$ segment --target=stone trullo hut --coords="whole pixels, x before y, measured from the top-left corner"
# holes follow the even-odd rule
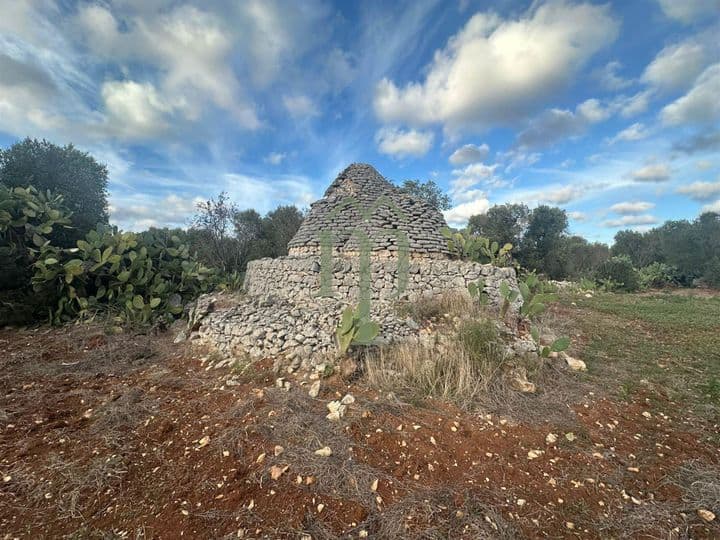
[[[334,349],[334,331],[344,306],[358,302],[362,267],[369,279],[373,318],[381,324],[380,343],[406,338],[417,333],[417,325],[411,320],[397,317],[395,306],[398,301],[454,290],[466,292],[468,284],[482,278],[491,302],[500,303],[499,286],[504,279],[512,287],[516,286],[515,270],[452,259],[441,231],[446,224],[442,214],[434,207],[405,193],[382,177],[370,164],[352,164],[339,174],[321,199],[314,203],[296,235],[289,243],[289,256],[251,261],[248,265],[244,285],[245,294],[236,306],[211,313],[201,323],[200,334],[226,353],[247,353],[253,356],[271,355],[286,359],[295,367]]]
[[[446,224],[441,212],[423,200],[415,198],[403,192],[380,175],[375,168],[367,164],[352,164],[339,174],[321,199],[311,205],[311,209],[294,238],[288,244],[290,256],[316,255],[320,253],[322,236],[329,237],[335,254],[346,256],[359,255],[359,242],[363,234],[369,238],[371,253],[376,256],[391,256],[398,251],[403,232],[407,240],[407,248],[412,257],[448,258],[447,242],[440,232]]]

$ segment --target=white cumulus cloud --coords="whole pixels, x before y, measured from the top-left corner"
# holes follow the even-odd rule
[[[678,193],[687,195],[691,198],[700,201],[708,200],[720,195],[720,181],[714,182],[704,182],[700,181],[679,187],[676,191]]]
[[[401,88],[389,79],[383,79],[377,86],[374,104],[377,115],[385,121],[415,124],[441,123],[451,130],[466,128],[477,129],[522,118],[545,99],[570,81],[575,73],[598,51],[616,38],[620,24],[611,16],[609,5],[575,4],[560,0],[552,0],[542,4],[534,4],[521,18],[505,20],[492,13],[476,13],[455,36],[450,38],[445,48],[436,52],[424,81],[410,83]]]
[[[518,135],[517,141],[521,148],[539,148],[550,146],[554,143],[568,137],[574,137],[582,135],[590,125],[607,119],[610,114],[609,110],[596,99],[588,99],[577,106],[575,112],[564,109],[549,109],[531,121],[529,126]]]
[[[630,173],[631,179],[640,182],[664,182],[669,180],[671,175],[671,171],[668,165],[663,163],[658,164],[650,164],[640,168]]]
[[[655,204],[650,202],[639,201],[637,202],[625,202],[617,203],[611,206],[610,209],[613,212],[624,215],[629,214],[638,214],[649,210],[655,207]]]
[[[720,0],[658,0],[661,8],[665,15],[671,18],[686,24],[691,23],[705,16],[711,16],[720,12]]]
[[[703,70],[706,66],[709,55],[702,43],[692,40],[688,40],[683,42],[665,47],[658,54],[655,58],[646,68],[642,76],[643,81],[662,90],[672,91],[687,88]]]
[[[470,163],[481,162],[489,155],[489,146],[486,144],[479,145],[470,144],[466,144],[453,152],[449,158],[449,162],[454,165],[464,165]]]
[[[396,128],[385,127],[380,129],[376,134],[375,139],[379,151],[384,154],[396,157],[405,157],[410,156],[419,157],[427,153],[432,146],[434,135],[431,131],[422,131],[413,129],[407,130]]]
[[[635,123],[622,130],[608,141],[612,144],[621,141],[634,141],[644,139],[650,134],[642,123]]]
[[[701,212],[711,212],[720,213],[720,199],[712,203],[703,206],[701,210]]]
[[[109,122],[115,132],[134,137],[150,137],[162,132],[169,127],[166,116],[176,109],[173,105],[164,100],[153,85],[149,83],[140,83],[133,81],[110,81],[103,84],[101,92],[109,118]]]
[[[626,88],[632,85],[633,81],[621,77],[618,73],[622,68],[622,64],[618,61],[611,61],[602,68],[596,69],[593,73],[594,77],[598,80],[604,89],[614,91]]]
[[[607,220],[603,222],[604,226],[612,228],[627,227],[632,227],[646,225],[653,225],[659,223],[659,221],[657,217],[647,214],[642,214],[640,215],[627,215],[617,219]]]
[[[449,225],[455,227],[462,227],[466,225],[469,218],[475,215],[486,213],[490,206],[489,199],[482,197],[480,197],[474,200],[462,203],[444,212],[443,213],[446,220]]]
[[[720,63],[716,63],[705,70],[699,77],[689,92],[663,108],[661,112],[661,119],[666,125],[714,123],[720,120],[720,83]]]

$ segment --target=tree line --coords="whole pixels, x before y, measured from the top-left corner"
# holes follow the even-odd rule
[[[503,204],[491,207],[487,213],[471,217],[464,233],[486,237],[501,244],[511,243],[513,260],[521,267],[541,273],[552,279],[591,279],[621,282],[640,278],[633,273],[649,268],[666,277],[655,281],[689,285],[700,282],[720,287],[720,214],[706,213],[693,220],[670,221],[647,232],[625,230],[617,233],[612,247],[569,234],[567,213],[563,209],[544,205],[531,209],[525,204]],[[107,196],[108,171],[105,166],[72,145],[58,146],[46,141],[27,138],[0,152],[0,183],[8,188],[32,186],[42,192],[49,190],[62,196],[71,213],[71,227],[53,230],[51,241],[59,246],[72,247],[99,223],[109,223]],[[169,229],[152,228],[147,232],[154,237],[179,238],[206,265],[226,273],[243,272],[248,262],[257,258],[287,255],[287,245],[304,219],[303,211],[294,206],[280,206],[263,216],[253,209],[240,209],[224,192],[199,204],[187,228]],[[450,198],[432,181],[406,180],[400,188],[413,196],[421,198],[441,210],[449,208]],[[9,288],[9,273],[0,267],[3,277],[0,289]],[[8,240],[0,237],[0,246]]]

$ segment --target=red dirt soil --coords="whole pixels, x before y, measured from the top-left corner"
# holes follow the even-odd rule
[[[5,538],[106,537],[167,538],[497,538],[720,537],[717,521],[705,523],[686,499],[690,486],[682,471],[699,464],[711,471],[719,470],[720,450],[705,440],[719,428],[701,419],[684,417],[675,405],[656,395],[636,395],[631,402],[617,402],[590,392],[568,408],[569,422],[522,423],[503,416],[467,413],[445,404],[399,405],[365,387],[361,379],[350,386],[335,378],[325,379],[318,399],[307,396],[307,381],[293,381],[290,391],[275,387],[270,361],[259,362],[232,379],[230,371],[211,369],[185,344],[173,344],[169,334],[105,336],[98,327],[77,326],[58,329],[0,330],[0,530]],[[325,420],[327,402],[351,392],[356,399],[339,423]],[[334,451],[328,458],[315,455],[314,451],[326,445]],[[556,434],[557,442],[547,443],[547,434]],[[271,468],[283,473],[273,481]]]

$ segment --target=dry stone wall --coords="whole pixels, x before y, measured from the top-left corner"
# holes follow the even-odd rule
[[[499,292],[500,283],[505,280],[511,288],[517,288],[515,271],[511,268],[501,268],[467,261],[443,259],[414,259],[410,261],[407,276],[407,285],[405,291],[398,294],[398,264],[395,258],[373,258],[371,262],[372,300],[388,301],[416,298],[428,294],[438,294],[451,290],[466,291],[469,284],[483,278],[491,303],[497,305],[502,301]],[[319,256],[293,257],[289,256],[275,259],[262,259],[249,262],[245,279],[245,291],[252,296],[276,296],[294,300],[318,297],[321,291],[321,262]],[[339,257],[332,261],[332,289],[334,297],[351,303],[358,301],[360,259]]]

